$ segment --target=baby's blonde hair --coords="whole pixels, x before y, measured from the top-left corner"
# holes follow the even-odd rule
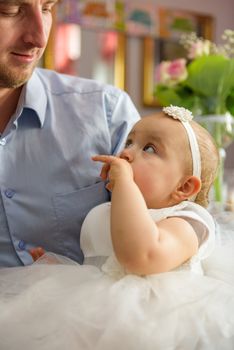
[[[191,125],[195,133],[199,147],[201,158],[201,188],[196,197],[195,202],[203,207],[207,207],[209,203],[209,192],[214,182],[217,172],[219,164],[219,153],[213,138],[209,132],[199,124],[197,122],[191,121]],[[191,167],[192,165],[192,157],[191,159]]]

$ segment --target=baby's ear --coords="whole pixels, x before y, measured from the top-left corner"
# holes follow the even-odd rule
[[[194,176],[191,176],[186,178],[181,186],[177,188],[175,192],[173,194],[173,198],[180,201],[188,199],[199,192],[201,188],[201,181],[198,177]]]

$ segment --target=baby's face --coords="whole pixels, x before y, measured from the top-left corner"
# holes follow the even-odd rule
[[[182,124],[163,114],[154,115],[142,118],[133,128],[128,137],[125,148],[121,154],[121,158],[128,158],[133,170],[134,175],[134,179],[141,191],[146,201],[148,208],[159,208],[172,205],[174,204],[173,194],[176,188],[181,185],[185,175],[186,159],[191,156],[186,132]]]

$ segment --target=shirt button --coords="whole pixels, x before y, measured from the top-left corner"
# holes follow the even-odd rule
[[[5,146],[6,144],[6,140],[7,139],[4,138],[0,139],[0,144],[1,146]]]
[[[25,250],[26,244],[24,240],[20,240],[18,244],[19,249],[21,250]]]
[[[15,192],[14,190],[10,189],[6,189],[5,192],[6,197],[8,198],[12,198],[14,196]]]

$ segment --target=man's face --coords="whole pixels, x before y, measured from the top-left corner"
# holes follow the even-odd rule
[[[0,88],[15,88],[20,86],[26,82],[30,77],[34,69],[42,55],[46,46],[52,22],[52,16],[51,12],[56,0],[0,0],[0,33],[1,37],[0,44]]]

